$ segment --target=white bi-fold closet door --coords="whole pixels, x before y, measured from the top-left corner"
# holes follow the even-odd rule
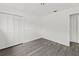
[[[16,15],[4,13],[1,13],[0,16],[0,49],[6,48],[11,46],[16,45],[22,43],[22,37],[21,39],[22,35],[21,37],[22,33],[22,22],[21,24],[22,17]]]
[[[70,16],[70,41],[78,43],[79,39],[79,14],[74,14]]]

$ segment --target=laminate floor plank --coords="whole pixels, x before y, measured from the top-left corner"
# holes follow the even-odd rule
[[[69,47],[67,46],[65,46],[61,44],[54,42],[43,38],[39,38],[41,39],[38,39],[25,43],[11,47],[4,49],[0,50],[0,56],[79,56],[79,43],[77,43],[71,42]]]

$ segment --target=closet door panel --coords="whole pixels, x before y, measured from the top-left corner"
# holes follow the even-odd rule
[[[21,37],[22,33],[21,28],[22,30],[21,26],[22,27],[19,21],[20,21],[20,18],[18,16],[8,15],[8,34],[9,40],[11,44],[12,45],[16,45],[22,43],[21,39],[22,35]]]
[[[70,23],[71,21],[70,26],[70,31],[71,29],[70,36],[71,36],[70,41],[74,42],[78,42],[78,15],[72,15],[70,19]]]
[[[6,48],[11,46],[19,44],[23,42],[23,38],[22,40],[23,36],[22,27],[21,17],[20,17],[13,15],[4,14],[0,14],[0,49]]]
[[[79,42],[79,13],[77,17],[78,17],[77,23],[78,25],[78,29],[77,27],[78,31],[77,29],[78,33],[78,44]]]
[[[18,16],[14,16],[14,21],[13,19],[14,25],[14,35],[15,41],[17,44],[22,43],[22,39],[23,41],[22,36],[22,29],[21,18]]]
[[[8,31],[7,28],[8,24],[7,26],[7,15],[5,14],[0,14],[0,49],[2,49],[8,47],[8,45],[11,43],[8,42],[9,38],[7,36]]]
[[[7,25],[8,23],[7,27],[8,31],[8,36],[9,40],[8,40],[10,44],[10,45],[14,45],[15,44],[14,35],[14,22],[13,24],[14,17],[12,15],[8,15],[7,20]]]

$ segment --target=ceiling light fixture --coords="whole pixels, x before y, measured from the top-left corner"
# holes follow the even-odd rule
[[[45,3],[41,3],[41,5],[45,5]]]

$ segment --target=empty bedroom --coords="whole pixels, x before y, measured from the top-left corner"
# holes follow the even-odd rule
[[[0,3],[0,56],[79,56],[79,3]]]

